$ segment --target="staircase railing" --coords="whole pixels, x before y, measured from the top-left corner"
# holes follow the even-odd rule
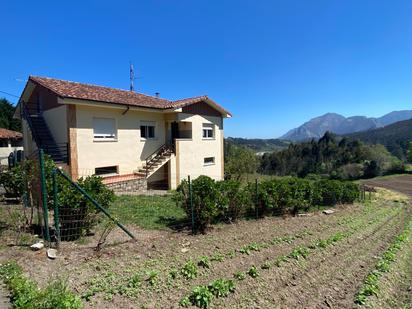
[[[154,166],[158,158],[163,155],[166,151],[174,152],[174,146],[172,145],[164,144],[157,149],[151,154],[146,158],[145,171],[145,172],[147,178],[149,173],[150,168]]]
[[[31,119],[31,115],[27,106],[23,103],[24,104],[21,104],[23,108],[23,116],[26,120],[32,133],[32,135],[38,147],[40,148],[42,143],[41,139],[38,135],[35,129]]]
[[[26,104],[22,104],[23,110],[23,116],[27,122],[35,142],[36,142],[38,148],[43,148],[47,155],[53,153],[58,155],[64,163],[69,163],[69,153],[68,149],[69,147],[68,143],[59,143],[53,142],[53,145],[49,145],[44,141],[42,140],[35,127],[32,121],[32,115],[31,111],[34,111],[35,116],[40,116],[36,108],[29,109]]]

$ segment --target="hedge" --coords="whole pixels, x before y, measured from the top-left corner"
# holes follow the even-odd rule
[[[257,188],[253,182],[243,187],[240,182],[234,180],[216,181],[206,176],[201,176],[192,181],[192,196],[195,225],[199,231],[204,232],[210,224],[218,222],[232,222],[242,218],[254,216],[278,215],[288,213],[296,214],[315,206],[333,206],[340,204],[353,203],[358,197],[360,193],[359,186],[355,183],[336,180],[303,179],[294,177],[277,178],[260,182]],[[189,192],[189,183],[184,179],[177,189],[174,195],[174,199],[180,207],[184,209],[188,217],[192,216]]]

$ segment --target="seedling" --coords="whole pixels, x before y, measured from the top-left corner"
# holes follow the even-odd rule
[[[234,274],[234,278],[240,281],[245,279],[246,277],[246,276],[245,272],[239,272],[241,271],[237,272]]]
[[[213,296],[214,295],[210,292],[208,287],[200,285],[201,286],[196,286],[189,297],[191,304],[196,306],[200,308],[208,308],[210,303]]]
[[[252,277],[253,278],[255,278],[259,276],[259,274],[256,267],[254,266],[253,266],[249,269],[248,274],[248,275]]]
[[[197,273],[198,271],[197,267],[194,263],[194,262],[190,260],[185,263],[181,270],[181,274],[184,278],[189,279],[193,279],[197,277]]]
[[[198,264],[197,265],[204,268],[210,268],[210,262],[208,257],[206,256],[202,256],[198,262]]]
[[[233,281],[233,280],[222,279],[218,279],[208,285],[209,290],[214,296],[219,297],[226,297],[227,295],[235,290],[235,285]]]
[[[191,302],[188,296],[183,297],[180,301],[179,304],[179,305],[183,307],[189,307],[191,304]]]
[[[177,270],[173,268],[173,269],[170,270],[169,275],[171,279],[176,279],[178,275],[178,271]]]
[[[218,253],[214,255],[210,258],[210,261],[213,261],[222,262],[224,259],[225,258],[223,254],[220,254]]]
[[[145,280],[152,286],[156,286],[158,282],[158,272],[154,271],[149,271],[148,274],[148,278]]]

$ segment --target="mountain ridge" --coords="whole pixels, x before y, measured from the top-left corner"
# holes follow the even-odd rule
[[[400,111],[393,111],[378,118],[362,116],[357,116],[345,117],[336,113],[329,113],[313,118],[296,128],[290,130],[279,138],[283,140],[298,141],[303,141],[313,139],[318,139],[323,136],[325,132],[329,131],[339,135],[342,135],[371,130],[383,127],[404,120],[412,119],[412,110],[402,110]]]

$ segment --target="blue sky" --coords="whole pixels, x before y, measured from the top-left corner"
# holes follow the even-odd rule
[[[140,78],[135,81],[137,91],[149,94],[160,92],[162,97],[175,99],[206,94],[232,112],[234,117],[225,122],[225,136],[274,138],[309,119],[327,112],[336,112],[347,116],[356,115],[379,116],[393,110],[412,109],[412,1],[343,0],[225,1],[168,0],[140,1],[2,1],[0,5],[2,15],[0,65],[0,90],[20,95],[27,75],[39,75],[128,89],[129,85],[129,59],[134,63],[136,73]],[[5,96],[15,103],[17,98]]]

